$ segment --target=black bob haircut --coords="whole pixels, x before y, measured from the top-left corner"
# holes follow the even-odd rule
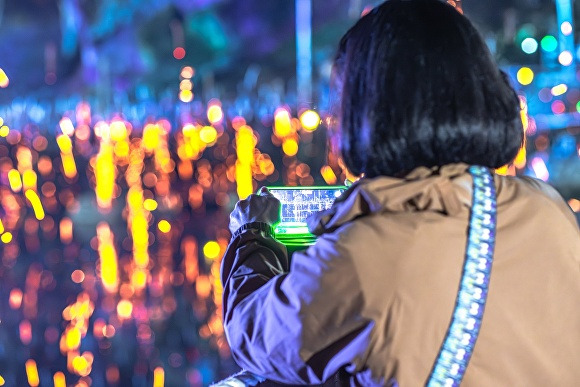
[[[346,166],[355,176],[364,173],[368,177],[385,176],[402,176],[419,166],[434,167],[457,162],[497,168],[512,161],[523,142],[523,130],[520,115],[519,99],[504,74],[496,66],[484,41],[470,21],[451,6],[439,0],[391,0],[385,2],[360,19],[342,38],[334,66],[334,87],[339,96],[337,140]]]

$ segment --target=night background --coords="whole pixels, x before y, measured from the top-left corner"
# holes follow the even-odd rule
[[[340,185],[346,177],[336,156],[328,152],[326,133],[332,121],[329,82],[333,57],[341,35],[378,1],[361,0],[0,0],[0,386],[206,386],[239,370],[231,358],[222,328],[219,263],[229,241],[228,216],[236,202],[264,185]],[[580,31],[574,22],[580,14],[579,4],[560,0],[467,0],[458,2],[483,35],[498,64],[508,73],[520,98],[527,141],[514,162],[497,173],[535,176],[551,184],[559,191],[579,217],[580,203]]]

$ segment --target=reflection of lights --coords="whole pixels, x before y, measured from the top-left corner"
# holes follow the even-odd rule
[[[24,189],[31,189],[36,190],[37,186],[37,176],[35,171],[31,169],[28,169],[23,172],[22,176],[22,180]]]
[[[81,270],[74,270],[71,275],[71,279],[73,282],[78,284],[83,282],[85,278],[85,275],[83,271]]]
[[[569,21],[565,21],[560,25],[560,29],[563,35],[567,36],[571,34],[572,32],[572,26],[570,22]]]
[[[75,350],[79,348],[80,347],[81,339],[81,333],[79,329],[77,327],[73,326],[73,327],[68,328],[66,332],[65,333],[65,338],[66,348],[69,350]]]
[[[133,305],[130,301],[126,300],[122,300],[118,303],[117,308],[117,312],[118,316],[122,319],[128,319],[131,317],[133,310]]]
[[[11,242],[13,238],[12,234],[10,232],[6,232],[0,236],[0,240],[4,243],[7,244]]]
[[[159,367],[155,368],[154,373],[153,387],[163,387],[164,385],[165,375],[164,371],[162,367]]]
[[[66,117],[63,117],[60,121],[59,123],[62,133],[70,137],[74,134],[75,129],[73,124],[70,118]]]
[[[9,84],[9,79],[7,75],[4,70],[0,68],[0,87],[2,88],[6,88]]]
[[[337,177],[333,170],[330,166],[326,165],[321,168],[321,174],[323,178],[327,184],[332,185],[336,184],[337,180]]]
[[[8,176],[9,182],[11,189],[15,192],[19,192],[22,188],[22,182],[20,174],[17,170],[13,169],[8,172]]]
[[[547,181],[549,178],[549,172],[545,163],[543,159],[539,157],[534,157],[531,161],[531,166],[533,171],[537,178],[542,179],[540,180]]]
[[[38,220],[40,220],[44,219],[45,215],[45,213],[42,204],[38,195],[34,190],[30,189],[25,191],[25,195],[26,197],[29,201],[32,206],[35,216]]]
[[[566,84],[560,84],[551,88],[551,92],[553,96],[559,96],[565,93],[568,89],[568,88]]]
[[[101,208],[107,209],[111,208],[116,176],[116,169],[113,158],[114,150],[113,146],[109,141],[102,139],[99,152],[96,157],[95,168],[95,183],[96,181],[95,192],[98,206]]]
[[[554,114],[561,114],[565,112],[566,110],[565,104],[561,101],[559,100],[555,100],[551,105],[551,109]]]
[[[220,253],[220,248],[219,244],[215,241],[209,241],[204,245],[203,250],[204,255],[209,259],[214,259],[218,257]]]
[[[292,132],[291,122],[291,118],[289,113],[286,109],[280,108],[276,110],[274,117],[274,131],[275,135],[281,138],[288,136]]]
[[[110,136],[112,140],[117,141],[122,141],[126,139],[128,135],[128,130],[124,122],[120,120],[115,120],[113,121],[112,121],[109,128],[110,130]]]
[[[237,159],[235,173],[235,180],[237,184],[237,190],[239,198],[243,199],[250,195],[253,191],[252,174],[252,165],[254,162],[254,149],[256,144],[253,131],[250,127],[246,125],[239,128],[236,134],[236,145]]]
[[[199,135],[200,138],[204,143],[209,144],[213,143],[217,138],[217,132],[215,128],[211,126],[205,126],[200,130]]]
[[[110,293],[116,292],[118,285],[118,271],[117,254],[114,245],[113,235],[107,223],[101,222],[97,227],[98,249],[100,259],[101,273],[101,278],[104,288]]]
[[[191,90],[185,89],[183,90],[181,90],[179,94],[179,98],[182,102],[187,103],[192,101],[193,99],[193,93]]]
[[[39,376],[36,362],[32,359],[26,360],[25,367],[28,381],[29,385],[33,387],[37,387],[39,384]]]
[[[523,51],[527,54],[532,54],[536,52],[538,47],[538,42],[533,38],[527,37],[529,38],[524,39],[521,44],[522,51]]]
[[[157,209],[158,205],[158,204],[155,200],[151,199],[145,199],[143,203],[143,207],[148,211],[153,211]]]
[[[184,58],[186,54],[186,52],[184,48],[182,47],[176,47],[173,51],[173,55],[175,59],[180,60]]]
[[[158,227],[160,231],[164,233],[168,233],[171,229],[171,224],[166,220],[162,220],[158,223]]]
[[[573,61],[573,57],[570,51],[564,51],[559,54],[558,59],[559,63],[564,66],[569,66]]]
[[[54,387],[66,387],[66,379],[64,373],[59,371],[54,374],[53,379]]]
[[[317,129],[320,123],[320,117],[317,112],[310,110],[306,110],[300,117],[300,121],[303,128],[308,131],[313,131]]]
[[[527,85],[531,84],[534,78],[534,72],[528,67],[523,67],[518,70],[518,71],[516,75],[518,82],[523,85]]]
[[[218,104],[214,104],[210,106],[209,106],[207,110],[207,115],[208,119],[212,124],[216,124],[221,122],[223,118],[223,112],[221,106]]]
[[[9,297],[9,304],[11,309],[19,309],[22,303],[23,297],[23,293],[20,289],[16,288],[15,288],[11,290]]]
[[[193,86],[193,84],[190,79],[185,79],[180,82],[180,90],[191,90]]]
[[[542,49],[548,52],[555,51],[558,45],[558,42],[555,37],[550,35],[545,35],[542,39],[540,43]]]
[[[185,79],[189,79],[193,77],[195,73],[194,69],[190,66],[184,66],[181,71],[180,76]]]
[[[1,125],[3,126],[0,126],[0,137],[7,137],[9,135],[10,131],[9,127],[5,125]]]
[[[294,156],[297,154],[298,150],[298,144],[296,140],[292,138],[285,140],[282,145],[282,149],[284,153],[288,156]]]

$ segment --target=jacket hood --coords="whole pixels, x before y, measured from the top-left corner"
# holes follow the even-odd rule
[[[461,163],[431,168],[421,167],[417,168],[403,178],[386,177],[382,176],[370,179],[363,178],[355,183],[339,197],[330,209],[314,214],[306,220],[311,233],[318,235],[333,231],[342,225],[359,217],[375,213],[392,212],[436,211],[451,215],[455,215],[463,209],[471,207],[472,180],[467,170],[469,166]]]

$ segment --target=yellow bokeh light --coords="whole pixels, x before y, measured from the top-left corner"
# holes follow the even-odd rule
[[[326,183],[330,185],[336,184],[337,180],[337,177],[333,170],[330,166],[326,165],[321,168],[321,174]]]
[[[25,367],[28,381],[29,385],[33,387],[37,387],[39,384],[39,376],[36,362],[32,359],[26,360]]]
[[[23,185],[25,189],[32,189],[36,190],[37,186],[37,174],[32,169],[28,169],[23,172],[22,177]]]
[[[35,216],[38,220],[43,220],[45,216],[45,213],[42,204],[38,195],[34,190],[30,189],[28,189],[25,193],[26,198],[28,199],[33,209]]]
[[[191,90],[193,86],[193,84],[190,79],[185,79],[180,82],[180,90]]]
[[[19,192],[22,188],[23,185],[22,182],[20,174],[17,169],[13,169],[8,172],[8,176],[9,182],[11,189],[15,192]]]
[[[286,155],[290,156],[294,156],[297,154],[298,150],[298,144],[296,140],[294,139],[287,139],[283,142],[282,147],[283,151]]]
[[[531,84],[534,78],[534,72],[528,67],[523,67],[518,70],[518,71],[516,75],[518,82],[523,85],[527,85]]]
[[[74,133],[75,129],[73,124],[70,118],[68,117],[64,117],[59,121],[59,125],[61,129],[62,133],[68,136],[72,136]]]
[[[62,153],[72,153],[72,142],[69,136],[64,134],[60,134],[62,135],[57,136],[57,143]]]
[[[143,203],[143,207],[148,211],[153,211],[157,209],[158,205],[158,204],[155,200],[151,199],[145,199]]]
[[[568,88],[566,84],[560,84],[551,88],[551,92],[553,96],[559,96],[564,94],[567,92]]]
[[[221,122],[223,118],[223,114],[222,107],[217,104],[215,104],[208,107],[207,114],[208,119],[212,124],[216,124]]]
[[[1,375],[0,377],[0,386],[6,385],[5,384],[5,380]]]
[[[54,374],[53,379],[54,387],[66,387],[66,379],[64,373],[59,371]]]
[[[76,327],[72,327],[66,331],[65,338],[66,346],[68,350],[75,350],[79,348],[81,341],[81,334],[80,330]]]
[[[118,286],[118,263],[117,254],[114,245],[114,239],[108,224],[102,221],[97,227],[98,248],[101,270],[101,279],[104,287],[107,292],[112,293],[116,291]]]
[[[117,313],[119,317],[123,319],[127,319],[131,317],[133,309],[133,305],[130,301],[126,300],[121,300],[117,305]]]
[[[310,110],[306,110],[300,117],[300,121],[303,128],[307,131],[313,131],[317,129],[320,123],[320,117],[318,113],[314,111]]]
[[[4,233],[5,229],[2,221],[0,218],[0,234]]]
[[[204,245],[203,250],[204,256],[208,258],[209,259],[215,259],[219,256],[221,249],[219,244],[215,241],[209,241]]]
[[[289,112],[286,109],[280,108],[276,110],[274,117],[274,131],[275,135],[282,138],[288,136],[292,132],[291,119]]]
[[[6,88],[9,84],[9,79],[7,75],[4,70],[0,68],[0,87],[2,88]]]
[[[161,220],[158,224],[158,228],[161,232],[166,233],[168,233],[171,229],[171,224],[166,220]]]
[[[73,370],[80,375],[88,374],[86,373],[87,369],[90,366],[88,360],[83,356],[75,356],[72,362]]]
[[[186,78],[187,79],[193,77],[195,73],[194,69],[190,66],[187,66],[183,67],[180,74],[182,78]]]
[[[214,127],[210,126],[205,126],[200,130],[199,135],[200,138],[204,143],[209,144],[213,143],[217,138],[217,131]]]
[[[147,283],[147,274],[145,270],[140,269],[136,270],[135,270],[131,276],[131,283],[136,290],[144,289]]]
[[[3,126],[0,126],[0,137],[7,137],[9,135],[10,131],[9,127],[5,125],[1,125]]]
[[[124,122],[120,120],[114,120],[110,125],[110,135],[112,140],[117,141],[122,141],[126,139],[128,135],[128,130]]]
[[[165,373],[162,367],[159,367],[155,368],[154,373],[153,387],[164,387],[165,375]]]
[[[181,90],[179,94],[179,98],[182,102],[187,103],[192,101],[193,99],[193,93],[191,90],[185,89],[183,90]]]
[[[10,232],[6,232],[0,236],[0,240],[4,243],[7,244],[11,242],[13,238],[12,234]]]

